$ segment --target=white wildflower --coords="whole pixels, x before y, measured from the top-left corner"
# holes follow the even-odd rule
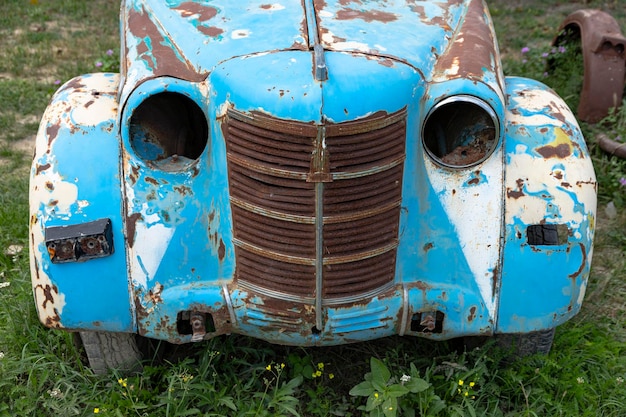
[[[53,398],[62,398],[63,396],[62,392],[57,388],[53,388],[55,389],[49,390],[46,392]]]
[[[577,382],[580,384],[584,384],[585,382],[584,378],[582,377],[577,377]]]
[[[404,373],[400,379],[402,385],[403,385],[411,380],[411,376],[405,374]]]

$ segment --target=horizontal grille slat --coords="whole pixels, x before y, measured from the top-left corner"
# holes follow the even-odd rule
[[[333,298],[351,295],[355,293],[364,293],[380,287],[390,282],[389,276],[395,274],[395,251],[391,251],[379,256],[353,262],[337,265],[332,265],[324,267],[325,286],[324,287],[324,297]]]
[[[314,247],[310,245],[311,240],[315,240],[315,230],[313,224],[299,224],[282,220],[270,218],[254,213],[244,212],[244,210],[238,207],[233,207],[233,213],[239,223],[234,232],[235,238],[260,246],[265,247],[273,251],[280,251],[290,256],[305,257],[313,258],[315,255]]]
[[[369,118],[336,124],[327,122],[319,126],[306,123],[277,119],[261,114],[243,114],[231,109],[224,122],[236,261],[236,279],[251,288],[271,295],[282,294],[285,300],[299,297],[306,304],[316,295],[316,279],[321,278],[321,297],[338,300],[343,298],[350,299],[385,288],[394,281],[402,182],[406,127],[405,110],[389,115],[381,112]],[[316,244],[319,240],[322,246],[319,254]]]
[[[327,146],[330,156],[330,166],[332,170],[361,170],[368,166],[382,166],[386,165],[395,158],[403,154],[405,137],[403,125],[392,125],[378,131],[344,137],[335,137],[327,138]]]
[[[358,210],[360,208],[365,209],[389,203],[399,203],[401,196],[401,185],[397,176],[402,172],[402,166],[396,166],[386,171],[368,176],[329,183],[325,191],[324,210],[324,215],[332,215],[339,212]]]
[[[282,179],[276,184],[272,184],[249,177],[246,177],[245,174],[235,169],[231,172],[231,188],[233,189],[232,196],[243,199],[254,205],[265,208],[282,210],[286,213],[309,216],[313,216],[315,208],[314,203],[314,190],[311,184],[306,188],[296,188],[302,183],[294,180],[289,181]],[[261,174],[256,176],[263,177]]]
[[[345,256],[363,249],[376,246],[373,242],[392,242],[397,236],[397,225],[396,212],[389,213],[385,212],[377,216],[341,224],[341,228],[331,227],[336,225],[330,225],[324,229],[324,239],[325,249],[329,256]],[[382,247],[383,243],[379,243]]]
[[[237,267],[238,278],[271,290],[276,290],[280,292],[302,297],[313,297],[315,292],[315,281],[310,278],[315,276],[315,267],[312,265],[300,265],[283,262],[271,259],[237,248],[236,247]]]
[[[270,130],[252,126],[233,119],[229,124],[227,131],[228,142],[227,149],[229,153],[248,158],[252,162],[260,165],[264,163],[285,169],[291,169],[301,172],[307,172],[310,162],[310,156],[313,146],[311,137],[291,136],[284,134],[279,134]]]

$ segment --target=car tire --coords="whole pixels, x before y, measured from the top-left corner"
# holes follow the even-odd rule
[[[118,370],[124,373],[136,372],[141,370],[141,365],[142,355],[137,345],[135,334],[129,333],[93,332],[80,332],[80,336],[84,350],[87,356],[90,367],[95,374],[105,374],[112,369]]]
[[[507,352],[509,357],[513,359],[529,356],[536,354],[548,354],[551,349],[553,343],[555,332],[555,328],[543,330],[526,333],[512,334],[500,334],[496,335],[496,340],[498,345]]]

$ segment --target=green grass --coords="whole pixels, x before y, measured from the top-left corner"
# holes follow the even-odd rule
[[[598,228],[592,273],[583,309],[577,317],[557,329],[553,349],[548,356],[526,358],[506,365],[502,361],[504,353],[491,345],[466,352],[452,341],[442,343],[398,337],[332,348],[293,348],[276,346],[239,336],[222,337],[176,350],[169,346],[163,362],[153,362],[139,375],[92,375],[71,334],[44,328],[39,324],[32,300],[28,261],[28,175],[30,154],[17,145],[33,137],[47,101],[58,84],[78,74],[95,71],[94,63],[101,60],[108,68],[116,65],[106,51],[117,49],[117,3],[112,1],[40,0],[37,6],[25,0],[4,0],[0,5],[0,273],[0,416],[181,416],[186,415],[275,416],[298,414],[304,416],[360,416],[366,414],[360,407],[391,404],[411,416],[410,410],[427,415],[456,416],[625,416],[626,408],[626,187],[619,181],[626,177],[626,161],[605,154],[594,144],[597,132],[626,139],[626,112],[623,108],[600,125],[582,125],[593,157],[600,186]],[[550,53],[557,26],[568,13],[580,7],[598,7],[614,13],[626,30],[626,10],[621,2],[523,1],[490,1],[507,73],[541,79],[559,92],[574,109],[580,84],[572,79],[580,75],[573,57],[562,54],[566,73],[545,75],[544,51]],[[381,391],[368,390],[368,380],[384,385]],[[615,213],[604,214],[609,203],[616,207]]]

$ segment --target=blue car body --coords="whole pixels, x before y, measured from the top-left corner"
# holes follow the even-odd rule
[[[581,307],[590,270],[596,206],[596,178],[584,139],[572,113],[554,92],[535,80],[504,76],[491,20],[484,1],[328,1],[124,0],[121,7],[121,73],[87,74],[68,81],[56,92],[41,122],[31,174],[30,213],[32,283],[39,317],[46,326],[77,331],[133,333],[181,344],[232,332],[289,345],[333,345],[396,335],[410,335],[442,340],[462,336],[529,333],[553,328],[574,316]]]

